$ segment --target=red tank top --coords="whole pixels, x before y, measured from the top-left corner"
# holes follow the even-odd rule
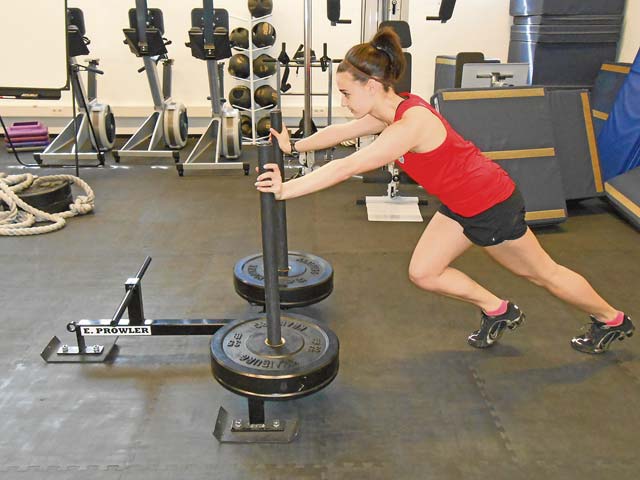
[[[418,96],[408,93],[399,94],[406,99],[398,105],[393,122],[400,120],[407,109],[417,106],[426,108],[440,119],[446,130],[446,137],[443,143],[434,150],[423,153],[408,152],[397,160],[396,164],[429,193],[439,198],[441,202],[454,212],[465,217],[470,217],[478,214],[507,199],[515,189],[515,183],[499,165],[485,156],[473,143],[462,138],[434,108]]]

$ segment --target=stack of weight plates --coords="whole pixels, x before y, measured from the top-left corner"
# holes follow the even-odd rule
[[[589,87],[593,85],[602,64],[615,61],[621,35],[625,0],[511,0],[510,11],[515,20],[512,26],[508,62],[528,62],[530,66],[530,80],[533,85],[565,85]]]

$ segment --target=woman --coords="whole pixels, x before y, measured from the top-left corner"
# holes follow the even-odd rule
[[[426,190],[440,199],[442,205],[427,226],[414,251],[409,268],[410,279],[420,288],[472,303],[481,309],[481,327],[468,337],[469,344],[479,349],[493,346],[506,329],[516,329],[526,318],[517,305],[490,292],[450,264],[473,244],[483,247],[490,256],[513,272],[548,290],[554,295],[591,315],[592,322],[587,332],[572,338],[571,345],[577,350],[588,353],[604,353],[616,338],[620,340],[633,335],[634,327],[629,317],[608,304],[582,276],[554,262],[542,248],[526,224],[523,199],[513,181],[500,166],[483,155],[475,145],[465,140],[426,102],[418,96],[409,94],[398,95],[392,88],[404,71],[404,58],[397,35],[390,28],[380,29],[371,42],[352,47],[337,69],[336,82],[343,96],[342,104],[352,112],[357,120],[328,127],[307,138],[291,143],[286,128],[281,132],[271,131],[284,153],[291,154],[328,148],[346,140],[366,135],[380,134],[372,144],[343,159],[335,160],[303,177],[283,183],[277,165],[269,164],[266,172],[258,176],[256,186],[259,191],[273,193],[278,200],[288,200],[327,188],[356,175],[382,167],[395,159],[399,166]]]

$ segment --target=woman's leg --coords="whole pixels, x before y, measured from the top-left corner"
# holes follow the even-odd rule
[[[462,226],[452,219],[437,211],[426,228],[415,249],[409,267],[409,276],[413,283],[425,290],[431,291],[474,304],[486,311],[496,310],[503,301],[490,292],[463,273],[448,266],[473,244],[464,234]]]
[[[557,297],[596,317],[600,321],[605,322],[613,320],[619,313],[597,293],[585,278],[569,269],[556,263],[543,249],[530,229],[527,229],[526,235],[518,239],[504,242],[498,245],[484,248],[488,254],[504,266],[516,274],[526,278],[536,284],[545,288]]]

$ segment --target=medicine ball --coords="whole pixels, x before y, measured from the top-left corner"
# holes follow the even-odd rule
[[[259,22],[253,27],[252,32],[252,40],[254,45],[259,48],[272,46],[275,42],[276,38],[276,32],[274,27],[270,23],[266,22]]]
[[[269,85],[263,85],[256,89],[254,94],[254,98],[257,104],[262,107],[266,107],[268,106],[272,107],[277,105],[278,98],[277,93],[275,89]]]
[[[261,17],[272,13],[273,7],[272,0],[248,0],[248,8],[251,13],[252,17]]]
[[[247,109],[251,109],[251,93],[250,89],[246,86],[237,86],[232,88],[229,94],[229,100],[231,104],[236,107]]]
[[[245,114],[242,114],[240,119],[242,136],[248,138],[252,138],[252,124],[251,117]]]
[[[271,126],[270,118],[269,116],[265,116],[258,121],[256,127],[256,132],[258,137],[265,137],[269,135]]]
[[[262,54],[254,60],[253,66],[254,74],[255,75],[261,78],[266,77],[275,73],[276,67],[275,59],[267,54]]]
[[[249,47],[249,33],[247,29],[242,27],[239,27],[234,29],[231,33],[229,37],[230,45],[233,47],[248,49]]]
[[[249,59],[247,55],[240,53],[234,55],[229,59],[228,70],[229,74],[233,76],[245,79],[250,77],[250,70]]]

